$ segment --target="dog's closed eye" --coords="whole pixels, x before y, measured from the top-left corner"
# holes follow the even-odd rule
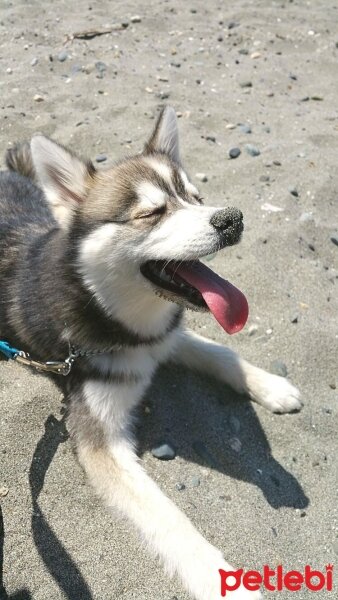
[[[165,214],[166,210],[166,205],[162,205],[162,206],[155,207],[152,210],[145,213],[140,214],[135,217],[138,219],[148,218],[150,217],[157,216]]]

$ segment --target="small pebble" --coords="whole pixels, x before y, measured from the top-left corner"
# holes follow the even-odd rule
[[[44,101],[44,97],[38,94],[35,94],[33,98],[34,101],[36,102],[40,102]]]
[[[298,323],[298,314],[294,314],[291,318],[290,320],[292,321],[290,322],[295,324]]]
[[[329,385],[330,388],[334,390],[336,389],[336,385],[335,382],[330,382]]]
[[[200,479],[197,477],[193,477],[191,480],[191,486],[194,487],[198,487],[200,484]]]
[[[277,160],[273,160],[273,164],[276,166],[281,166],[282,163],[281,162]]]
[[[63,62],[67,60],[68,56],[68,53],[66,51],[62,51],[58,54],[57,58],[59,62]]]
[[[247,134],[251,134],[252,132],[252,130],[250,126],[246,124],[240,124],[239,127],[238,127],[241,132]]]
[[[232,123],[228,123],[225,128],[229,130],[235,129],[236,127],[236,125]]]
[[[287,368],[284,362],[278,359],[275,360],[270,363],[270,372],[276,375],[278,375],[282,377],[287,377]]]
[[[32,67],[36,66],[38,63],[38,59],[39,58],[35,57],[31,60],[31,63],[30,63]]]
[[[251,144],[246,144],[245,147],[246,152],[251,156],[254,157],[259,156],[261,152],[260,151],[258,148]]]
[[[97,163],[105,162],[107,159],[107,155],[103,154],[98,154],[100,155],[97,155],[95,159]]]
[[[9,488],[6,486],[1,486],[0,489],[0,497],[4,497],[8,495],[9,491]]]
[[[176,454],[174,449],[168,444],[165,443],[155,447],[151,450],[151,454],[156,458],[157,458],[161,460],[172,460],[175,458]]]
[[[240,432],[241,426],[239,419],[232,415],[231,414],[229,421],[230,426],[233,433],[237,434]]]
[[[240,440],[236,437],[234,437],[230,439],[229,444],[232,450],[233,450],[237,453],[240,453],[242,448],[242,444]]]
[[[299,219],[300,222],[303,223],[307,222],[314,221],[314,218],[312,214],[307,212],[303,212],[305,213],[302,213]]]
[[[90,63],[82,67],[82,70],[87,74],[89,74],[93,72],[95,68],[95,65],[92,63]]]
[[[166,91],[159,91],[161,92],[156,92],[155,96],[160,99],[163,100],[168,99],[170,96],[170,92]]]
[[[105,73],[106,69],[107,71],[107,66],[104,62],[100,61],[98,61],[95,63],[95,67],[97,71],[101,74]]]
[[[13,72],[11,68],[10,67],[6,69],[6,73],[8,74],[12,74],[12,72]]]
[[[220,500],[231,501],[232,499],[233,498],[229,495],[220,495],[219,498]]]
[[[244,55],[248,55],[249,53],[248,49],[243,48],[239,50],[239,54]]]
[[[330,239],[333,243],[334,244],[337,246],[338,246],[338,234],[332,234],[330,237]]]
[[[299,193],[297,189],[298,188],[293,187],[289,187],[289,191],[292,196],[293,194],[293,196],[298,198],[299,197]]]
[[[241,151],[238,147],[234,147],[229,150],[229,157],[232,159],[236,159],[239,155],[240,157]]]
[[[250,81],[242,81],[244,82],[240,82],[240,84],[239,84],[241,88],[251,88],[252,86],[252,82]]]
[[[137,15],[135,15],[130,18],[131,23],[140,23],[142,20],[141,16]]]
[[[129,26],[129,23],[125,22],[123,24],[119,22],[115,22],[117,23],[113,23],[111,26],[112,31],[120,31],[122,26],[124,28],[125,28]]]
[[[268,182],[270,181],[270,177],[267,175],[262,175],[261,177],[260,175],[259,181],[264,182]]]
[[[250,55],[252,59],[256,59],[261,57],[261,53],[259,52],[254,52]]]
[[[254,324],[253,324],[249,326],[248,330],[248,334],[249,336],[253,336],[258,330],[258,325]]]
[[[183,491],[186,487],[185,484],[181,483],[177,483],[176,485],[176,489],[179,491]]]
[[[212,253],[212,254],[205,256],[203,259],[209,262],[215,258],[217,253]]]
[[[202,182],[204,182],[204,183],[208,181],[208,178],[206,174],[202,173],[196,173],[195,175],[196,179],[197,179]]]
[[[210,141],[214,143],[216,142],[216,137],[211,135],[208,135],[204,138],[208,141]]]
[[[270,203],[267,202],[260,206],[263,211],[274,212],[280,212],[284,211],[284,209],[275,205],[273,205]]]

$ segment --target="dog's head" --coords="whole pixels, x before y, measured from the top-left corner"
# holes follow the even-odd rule
[[[97,171],[91,162],[84,162],[61,146],[42,136],[34,136],[31,146],[34,165],[40,182],[56,218],[71,240],[76,242],[78,251],[78,269],[86,283],[109,313],[124,320],[135,319],[137,314],[146,319],[145,314],[157,316],[173,309],[168,301],[198,310],[210,309],[221,324],[230,334],[243,326],[247,316],[247,304],[242,294],[199,262],[200,258],[239,241],[243,229],[242,214],[237,208],[212,208],[204,206],[198,190],[190,181],[181,164],[176,114],[172,108],[166,107],[160,114],[154,130],[142,153],[119,162],[111,168]]]

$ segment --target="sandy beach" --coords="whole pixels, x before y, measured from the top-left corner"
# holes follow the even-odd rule
[[[258,366],[286,375],[301,390],[304,407],[300,414],[273,415],[210,379],[176,368],[161,368],[140,409],[137,433],[140,454],[147,472],[232,564],[261,571],[264,564],[302,571],[307,564],[324,572],[327,564],[337,564],[338,548],[337,510],[338,306],[338,4],[333,0],[256,0],[180,2],[176,0],[44,2],[2,0],[0,7],[0,167],[4,168],[4,151],[40,131],[92,160],[96,166],[107,166],[124,155],[141,151],[161,105],[172,104],[179,117],[182,154],[185,167],[209,206],[237,206],[244,214],[245,230],[241,244],[212,257],[207,264],[243,290],[249,300],[250,318],[242,332],[229,338],[210,315],[188,312],[186,322],[197,332],[224,343]],[[156,559],[149,557],[130,524],[109,514],[95,497],[73,455],[64,420],[64,404],[59,392],[47,379],[14,364],[0,363],[0,500],[5,532],[3,558],[0,527],[0,570],[5,588],[2,600],[190,600],[178,581],[168,579]],[[323,589],[315,594],[304,588],[297,592],[265,592],[264,597],[288,600],[328,600],[334,596]],[[164,462],[152,457],[151,449],[162,440],[176,449],[176,459]]]

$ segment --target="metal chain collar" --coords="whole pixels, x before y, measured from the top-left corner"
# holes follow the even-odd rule
[[[111,346],[102,350],[80,350],[70,346],[68,357],[63,361],[48,361],[44,362],[33,360],[28,353],[17,349],[11,346],[6,341],[0,340],[0,352],[8,359],[14,360],[20,364],[34,368],[39,371],[48,372],[65,376],[69,375],[69,374],[76,359],[81,358],[85,358],[122,349],[122,345],[117,345]]]

